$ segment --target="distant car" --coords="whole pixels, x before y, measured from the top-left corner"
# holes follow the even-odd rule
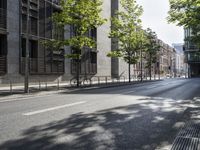
[[[170,74],[166,74],[166,78],[171,78],[172,76]]]
[[[145,77],[144,73],[143,75],[139,74],[138,76],[137,74],[137,78],[141,78],[141,77],[145,78]]]

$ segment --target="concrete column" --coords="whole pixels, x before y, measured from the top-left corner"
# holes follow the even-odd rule
[[[7,28],[8,34],[7,38],[8,42],[8,53],[7,57],[8,67],[8,77],[11,76],[19,76],[19,45],[20,41],[19,36],[19,12],[20,10],[19,5],[19,1],[17,0],[7,0]]]
[[[109,51],[111,51],[111,39],[109,38],[108,37],[110,30],[110,26],[111,24],[109,20],[110,20],[111,12],[111,1],[107,0],[104,0],[103,3],[103,7],[102,16],[107,19],[108,19],[107,23],[103,25],[97,29],[97,52],[98,50],[97,57],[97,75],[102,76],[111,76],[111,58],[109,58],[106,56]]]

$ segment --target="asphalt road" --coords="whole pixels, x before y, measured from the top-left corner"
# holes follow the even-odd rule
[[[200,97],[200,79],[169,79],[162,81],[153,82],[107,88],[95,89],[66,93],[52,94],[27,98],[14,98],[10,100],[0,100],[0,150],[113,150],[142,150],[169,149],[177,133],[184,124],[185,121],[183,117],[184,112],[192,104],[194,97]]]

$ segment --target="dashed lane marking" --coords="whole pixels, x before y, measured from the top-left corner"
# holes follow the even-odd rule
[[[129,91],[125,92],[122,92],[122,94],[128,94],[136,92],[134,91]]]
[[[39,114],[47,112],[56,110],[64,108],[73,106],[83,104],[87,102],[85,101],[81,101],[79,102],[74,103],[63,105],[57,106],[49,108],[39,110],[25,113],[21,114],[25,116],[30,116]]]
[[[52,95],[43,95],[41,96],[31,96],[23,97],[13,98],[6,100],[0,100],[0,104],[1,103],[9,102],[20,101],[28,99],[32,99],[37,98],[48,97]]]

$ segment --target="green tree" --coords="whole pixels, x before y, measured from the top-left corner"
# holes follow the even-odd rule
[[[46,41],[44,42],[46,46],[49,46],[50,48],[54,48],[58,50],[62,47],[66,46],[70,46],[73,50],[73,53],[67,54],[66,57],[72,59],[76,61],[77,72],[76,77],[77,83],[77,87],[79,87],[79,74],[80,62],[83,52],[85,48],[95,48],[96,46],[96,42],[93,38],[88,36],[88,32],[92,30],[97,28],[106,22],[106,19],[101,16],[102,8],[102,1],[100,0],[61,0],[61,4],[60,5],[61,9],[59,12],[55,12],[53,15],[52,19],[55,24],[59,27],[61,27],[70,26],[73,31],[69,31],[69,32],[73,32],[73,36],[67,39],[61,40],[54,40],[56,39]]]
[[[160,49],[160,45],[158,43],[157,36],[155,32],[153,32],[149,27],[146,31],[147,36],[148,40],[148,42],[146,44],[146,60],[147,62],[145,67],[148,69],[150,77],[150,81],[151,80],[152,74],[152,65],[156,63],[157,61],[157,59],[158,55],[157,55]]]
[[[139,57],[138,53],[142,46],[143,41],[145,41],[145,35],[143,30],[142,29],[141,20],[140,18],[143,12],[143,11],[142,7],[137,4],[135,0],[120,0],[120,4],[122,8],[122,10],[120,11],[116,11],[114,17],[111,18],[112,25],[111,26],[110,38],[114,38],[119,46],[118,45],[118,49],[113,50],[106,55],[109,57],[121,57],[128,63],[129,77],[129,82],[131,81],[130,70],[130,68],[131,64],[135,64],[139,61]]]
[[[191,29],[193,34],[189,39],[185,39],[185,40],[194,42],[199,48],[200,46],[200,19],[199,15],[200,9],[200,0],[169,0],[170,4],[170,9],[169,13],[168,20],[170,23],[175,23],[179,26],[183,26],[185,28]]]

